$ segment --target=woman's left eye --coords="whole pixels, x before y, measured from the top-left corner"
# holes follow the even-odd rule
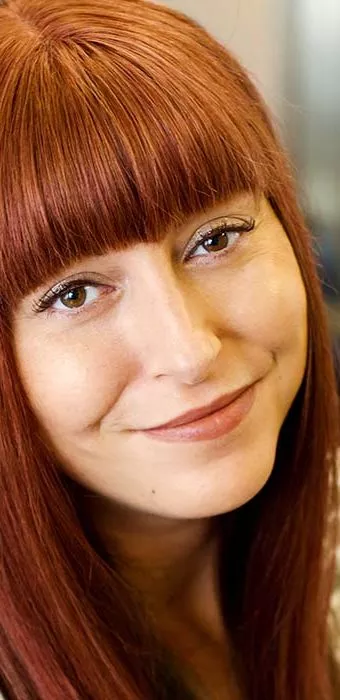
[[[218,220],[202,227],[197,234],[196,242],[187,253],[184,259],[190,259],[193,257],[205,257],[208,255],[220,255],[228,252],[237,245],[240,238],[243,233],[253,230],[255,222],[252,218],[246,219],[233,217],[232,221],[223,219]]]

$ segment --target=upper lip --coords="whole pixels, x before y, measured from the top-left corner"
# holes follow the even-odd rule
[[[220,409],[229,405],[250,387],[250,384],[247,385],[233,392],[225,394],[214,401],[199,408],[190,410],[180,415],[176,418],[166,423],[149,428],[149,430],[153,430],[173,428],[193,422],[207,416]]]

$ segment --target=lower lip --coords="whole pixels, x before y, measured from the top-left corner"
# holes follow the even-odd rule
[[[171,428],[150,429],[142,432],[148,437],[168,442],[189,442],[209,440],[218,438],[228,434],[236,428],[244,419],[250,411],[254,402],[255,396],[255,385],[252,385],[230,404],[207,416],[187,424]]]

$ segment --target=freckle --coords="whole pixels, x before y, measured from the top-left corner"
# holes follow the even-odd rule
[[[155,494],[155,490],[152,490],[152,493]]]

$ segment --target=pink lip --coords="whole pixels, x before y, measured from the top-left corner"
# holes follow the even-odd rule
[[[150,429],[141,431],[148,437],[170,442],[178,442],[207,440],[220,437],[230,432],[240,424],[252,407],[255,397],[255,383],[238,391],[220,398],[212,404],[203,408],[190,411],[174,420],[166,424]]]

